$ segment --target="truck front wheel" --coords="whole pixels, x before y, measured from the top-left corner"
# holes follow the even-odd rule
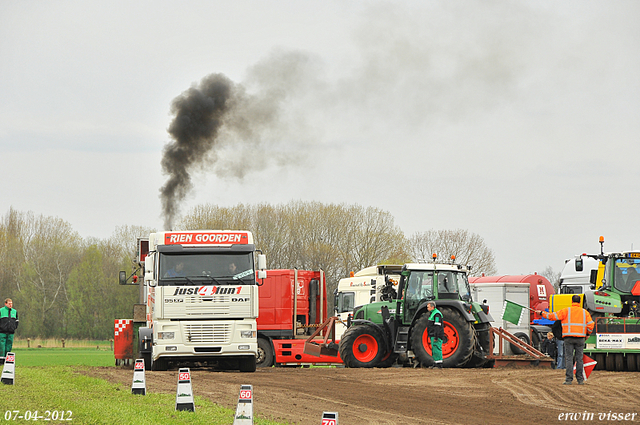
[[[258,346],[258,354],[256,360],[257,367],[271,367],[274,363],[274,353],[270,341],[266,339],[262,338],[258,338],[257,342]]]
[[[386,353],[382,339],[376,329],[371,326],[365,325],[358,325],[356,326],[351,326],[343,335],[339,345],[339,349],[340,355],[346,367],[357,368],[369,368],[376,367]]]

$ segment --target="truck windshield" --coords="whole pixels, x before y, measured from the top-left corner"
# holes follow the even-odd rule
[[[337,313],[352,312],[355,306],[355,292],[339,292],[336,296],[335,304]]]
[[[637,281],[640,280],[640,275],[638,272],[638,267],[640,267],[640,259],[636,258],[626,258],[622,259],[617,259],[614,264],[613,279],[613,284],[614,288],[623,293],[630,293]]]
[[[218,254],[206,253],[182,254],[161,254],[159,264],[159,277],[158,282],[160,286],[201,285],[220,285],[255,284],[255,276],[252,253],[232,254]]]

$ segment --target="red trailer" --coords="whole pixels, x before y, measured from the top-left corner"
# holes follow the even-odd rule
[[[343,363],[339,357],[321,355],[317,356],[304,353],[305,340],[327,319],[327,306],[326,279],[323,271],[317,271],[281,269],[267,271],[267,278],[262,281],[259,290],[259,316],[257,320],[258,338],[258,350],[257,367],[266,367],[277,365],[297,365]]]

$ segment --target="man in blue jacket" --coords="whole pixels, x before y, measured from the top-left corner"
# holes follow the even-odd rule
[[[0,356],[3,361],[9,351],[11,353],[14,335],[19,323],[17,311],[13,307],[12,299],[6,298],[4,307],[0,308]]]

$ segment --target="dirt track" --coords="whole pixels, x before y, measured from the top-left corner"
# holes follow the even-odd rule
[[[193,395],[206,397],[218,404],[235,410],[240,384],[252,384],[254,389],[254,415],[288,423],[318,425],[323,411],[338,411],[340,425],[358,424],[541,424],[556,423],[561,413],[594,413],[592,420],[579,419],[579,423],[614,423],[604,419],[599,421],[599,414],[612,412],[627,414],[637,413],[634,422],[640,422],[640,397],[638,389],[640,373],[623,373],[594,371],[585,385],[562,386],[564,371],[539,368],[506,368],[489,369],[420,369],[402,368],[378,369],[314,368],[277,368],[259,369],[255,373],[221,372],[206,370],[192,370]],[[163,372],[146,372],[147,391],[174,393],[177,385],[177,370]],[[91,368],[86,374],[131,386],[132,369],[112,368]]]

